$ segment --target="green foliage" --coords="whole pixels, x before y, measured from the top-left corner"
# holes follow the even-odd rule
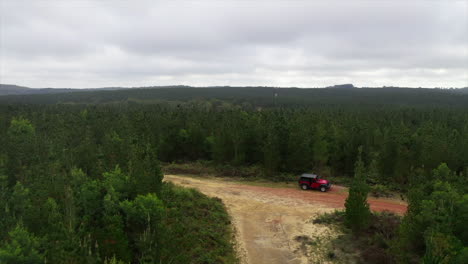
[[[27,181],[32,169],[31,166],[35,158],[35,145],[36,133],[34,127],[29,120],[21,118],[13,118],[7,132],[8,143],[6,148],[9,159],[8,160],[8,170],[10,177],[9,184],[13,186],[16,181],[22,181],[23,183]]]
[[[398,227],[402,217],[389,212],[372,213],[370,217],[368,226],[359,233],[357,237],[346,225],[346,212],[337,210],[336,211],[319,215],[313,221],[314,224],[334,225],[334,228],[338,227],[343,234],[340,235],[331,241],[331,248],[328,255],[338,263],[395,263],[389,247],[397,236]]]
[[[166,249],[162,253],[162,263],[192,263],[196,264],[209,263],[237,263],[236,255],[231,242],[233,234],[230,218],[222,202],[217,198],[210,198],[193,189],[185,189],[168,183],[163,185],[162,198],[165,202],[167,207],[166,214],[167,216],[164,221],[167,233],[165,233]]]
[[[47,94],[0,96],[0,103],[41,104],[55,104],[59,103],[70,104],[96,104],[101,103],[105,104],[127,102],[127,103],[156,104],[162,101],[169,102],[175,105],[179,105],[184,102],[200,108],[215,107],[220,109],[227,108],[237,105],[260,107],[322,106],[327,105],[335,106],[342,105],[360,106],[361,105],[378,107],[384,105],[398,107],[402,106],[417,107],[431,105],[457,107],[465,107],[468,103],[468,96],[458,89],[414,89],[398,87],[388,87],[376,89],[372,88],[348,89],[335,88],[331,89],[319,89],[315,88],[307,89],[279,89],[271,87],[222,87],[196,88],[184,86],[148,87],[126,89],[111,91],[84,91]],[[83,112],[83,117],[90,113]],[[278,96],[274,97],[275,92]]]
[[[342,224],[344,220],[345,214],[345,212],[343,211],[335,210],[335,211],[331,213],[327,213],[321,214],[314,219],[313,222],[315,224]]]
[[[113,171],[109,172],[105,172],[103,175],[103,184],[105,189],[109,192],[115,192],[115,195],[121,196],[129,193],[129,177],[122,172],[118,165],[117,165]],[[120,200],[127,197],[117,197],[118,200]]]
[[[155,194],[148,194],[144,195],[139,195],[132,201],[127,200],[120,203],[120,205],[126,217],[126,225],[129,230],[130,241],[135,244],[138,252],[138,259],[139,263],[154,263],[159,261],[160,257],[161,241],[160,237],[162,236],[161,223],[164,210],[164,205]]]
[[[371,161],[369,165],[368,170],[367,182],[371,184],[379,185],[376,183],[383,183],[384,181],[381,176],[379,171],[378,162],[379,155],[376,153],[372,153],[371,156]],[[380,186],[384,186],[382,185],[380,185]]]
[[[104,264],[126,264],[129,262],[125,262],[120,260],[118,260],[115,256],[109,259],[105,259]]]
[[[460,198],[456,202],[455,208],[457,209],[455,213],[454,226],[453,225],[454,230],[454,234],[457,234],[457,236],[462,242],[466,247],[468,244],[468,229],[466,228],[466,224],[468,221],[468,194],[465,194]]]
[[[265,177],[273,177],[278,173],[280,161],[280,155],[278,145],[279,139],[276,134],[271,132],[267,132],[265,141],[262,149],[263,155],[264,165],[263,163],[264,169],[264,173]]]
[[[13,218],[20,220],[27,220],[28,212],[32,206],[30,190],[26,188],[19,182],[14,186],[9,202],[10,209],[9,211]]]
[[[468,112],[464,108],[432,107],[372,107],[368,105],[353,106],[320,104],[304,107],[292,104],[282,107],[257,109],[251,106],[232,105],[228,107],[203,99],[204,104],[189,102],[176,104],[164,103],[153,105],[134,104],[29,106],[26,110],[17,105],[0,105],[5,121],[0,132],[5,137],[1,139],[7,147],[3,152],[9,184],[13,186],[17,180],[24,181],[34,176],[33,172],[49,170],[46,162],[55,161],[55,171],[77,167],[87,174],[95,176],[114,169],[117,164],[130,178],[143,177],[150,183],[139,187],[152,186],[152,178],[158,178],[157,173],[142,174],[143,169],[156,154],[164,162],[193,162],[199,160],[209,160],[220,166],[227,165],[236,167],[255,166],[260,167],[267,178],[286,173],[301,173],[312,170],[337,176],[349,177],[353,175],[357,149],[361,144],[366,153],[373,153],[362,157],[372,173],[368,178],[369,183],[387,185],[406,192],[413,170],[423,168],[426,174],[444,161],[459,174],[466,169],[468,153],[467,122]],[[14,147],[13,140],[9,140],[8,130],[15,131],[18,124],[12,125],[12,120],[30,120],[18,122],[27,128],[30,124],[35,130],[28,140],[33,142],[22,147]],[[22,153],[26,155],[25,159],[14,158]]]
[[[355,170],[354,179],[350,188],[348,198],[346,199],[345,206],[346,209],[345,214],[345,223],[356,235],[363,231],[368,226],[371,213],[370,212],[369,205],[367,202],[367,195],[369,191],[369,188],[366,182],[366,178],[367,174],[366,169],[361,157],[362,153],[362,148],[359,148],[359,154],[358,159],[355,166]]]
[[[166,187],[163,201],[156,193],[162,193],[162,174],[153,149],[147,144],[132,142],[132,150],[129,155],[130,161],[121,168],[119,164],[100,175],[93,175],[88,173],[100,171],[101,164],[96,156],[86,162],[88,172],[71,165],[69,171],[53,162],[45,164],[37,163],[38,168],[44,168],[53,175],[36,176],[23,183],[17,180],[14,186],[9,186],[7,177],[0,174],[1,204],[5,213],[0,216],[0,263],[42,263],[46,261],[52,263],[134,263],[171,263],[236,263],[231,234],[229,218],[220,200],[212,200],[193,190],[185,192],[175,188]],[[180,251],[180,245],[185,245],[188,249]],[[178,252],[177,257],[173,256],[174,252]],[[182,195],[189,192],[189,197]],[[206,241],[205,245],[198,241]],[[192,246],[198,243],[200,247]],[[213,222],[217,223],[211,228]]]
[[[460,241],[456,239],[453,235],[448,235],[444,233],[436,232],[432,232],[434,233],[427,234],[425,243],[426,245],[426,252],[422,260],[422,263],[427,264],[444,264],[453,263],[459,253],[461,249],[461,245]]]
[[[402,262],[411,260],[411,258],[422,257],[423,263],[457,263],[458,259],[464,258],[463,248],[467,246],[468,242],[466,230],[466,223],[468,223],[468,216],[467,212],[468,204],[467,194],[463,195],[446,180],[453,179],[453,175],[447,165],[443,163],[438,168],[433,170],[432,175],[433,180],[417,186],[411,195],[409,211],[405,217],[400,228],[400,236],[395,247],[396,254]]]
[[[9,241],[0,247],[0,263],[11,264],[38,264],[43,263],[43,256],[39,252],[39,243],[38,239],[31,234],[23,227],[18,225],[13,230],[9,232]]]
[[[120,207],[121,207],[126,216],[127,226],[134,227],[139,227],[142,231],[148,229],[152,229],[157,230],[158,224],[161,220],[164,209],[163,203],[160,201],[156,195],[149,193],[151,194],[141,195],[137,196],[133,201],[126,200],[120,203]]]
[[[468,166],[468,116],[466,98],[448,91],[412,89],[352,89],[348,91],[329,89],[302,90],[292,89],[277,91],[271,88],[254,87],[248,89],[232,88],[200,89],[145,89],[111,92],[85,92],[45,96],[0,97],[0,241],[5,244],[9,241],[8,231],[20,224],[40,241],[41,251],[50,263],[99,263],[110,260],[129,262],[146,261],[184,263],[190,262],[229,263],[233,248],[229,244],[227,216],[219,201],[207,201],[204,197],[175,189],[164,190],[158,158],[167,163],[186,162],[199,164],[195,166],[171,165],[168,170],[200,174],[213,172],[225,176],[264,177],[270,180],[291,180],[291,175],[313,170],[349,182],[354,173],[354,182],[365,181],[375,185],[374,192],[383,193],[383,186],[406,191],[410,204],[408,213],[400,228],[398,252],[415,252],[417,261],[426,254],[428,243],[440,243],[443,252],[426,256],[438,256],[456,249],[457,253],[449,253],[451,261],[467,255],[454,241],[458,241],[466,248],[468,236],[465,226],[467,216]],[[131,217],[133,210],[144,210],[136,200],[153,195],[162,202],[162,216],[150,226],[162,226],[156,236],[147,230],[149,220]],[[364,223],[368,211],[363,194],[368,192],[364,184],[353,184],[347,204],[364,214],[347,214],[350,223]],[[219,222],[215,230],[200,220],[206,217]],[[156,241],[167,241],[180,236],[177,246]],[[363,146],[363,156],[357,159],[357,146]],[[187,249],[176,256],[168,254],[181,249],[181,244]],[[402,256],[403,263],[411,262],[413,256]],[[272,92],[278,92],[278,98],[273,103]],[[64,104],[39,105],[59,101]],[[199,248],[197,236],[204,241]],[[392,95],[393,101],[383,95]],[[149,247],[154,254],[147,254]],[[365,170],[363,164],[370,164]]]
[[[160,169],[159,163],[156,157],[155,151],[150,144],[141,146],[139,145],[134,146],[132,150],[132,154],[130,158],[129,165],[129,172],[131,184],[133,189],[139,194],[155,193],[159,194],[161,189],[163,175]]]
[[[375,197],[391,197],[392,195],[392,194],[387,186],[381,184],[377,184],[370,187],[370,194]]]
[[[316,165],[319,169],[328,161],[329,153],[329,144],[325,137],[327,133],[323,125],[321,124],[317,124],[315,128],[314,141],[312,150],[313,152],[313,158],[315,162],[316,160]]]
[[[24,145],[31,144],[31,140],[34,136],[35,134],[35,130],[34,126],[30,123],[30,121],[26,119],[19,118],[17,119],[13,119],[10,126],[8,130],[8,135],[13,144],[20,144]]]
[[[433,170],[433,177],[438,181],[448,181],[453,179],[451,170],[450,169],[447,165],[446,163],[441,163],[437,168]]]
[[[460,250],[459,254],[455,257],[454,262],[455,263],[457,264],[468,263],[468,247],[465,246],[462,250]]]
[[[3,237],[8,229],[10,220],[8,198],[9,200],[10,194],[11,196],[10,190],[8,187],[8,179],[6,175],[2,174],[2,172],[0,169],[0,214],[3,215],[3,221],[0,221],[0,238]]]

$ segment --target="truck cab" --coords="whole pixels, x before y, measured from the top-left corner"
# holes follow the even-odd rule
[[[317,189],[323,192],[325,192],[331,188],[331,185],[329,181],[324,179],[321,179],[318,175],[314,174],[302,174],[299,179],[298,182],[299,185],[302,190],[315,189]]]

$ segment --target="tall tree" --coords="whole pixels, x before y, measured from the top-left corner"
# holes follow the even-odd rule
[[[14,185],[16,181],[20,181],[24,183],[27,179],[27,175],[29,175],[32,170],[33,161],[36,157],[34,152],[35,148],[35,140],[36,132],[34,127],[29,120],[21,118],[12,119],[12,121],[7,133],[8,137],[8,168],[9,184]]]
[[[9,232],[10,241],[0,248],[0,263],[9,264],[39,264],[44,263],[43,256],[39,252],[39,243],[38,239],[31,234],[22,226],[18,225],[13,230]]]
[[[164,206],[161,200],[154,194],[139,195],[132,201],[127,200],[120,203],[120,205],[126,216],[127,229],[129,230],[131,240],[136,247],[139,253],[137,257],[139,263],[156,263],[160,262],[160,253],[158,249],[161,247],[160,243],[161,231],[161,221],[163,214]]]
[[[354,234],[358,234],[362,231],[368,226],[371,213],[367,199],[367,195],[369,191],[369,187],[366,182],[367,172],[364,164],[362,160],[362,147],[360,147],[358,151],[358,158],[355,165],[355,171],[353,181],[350,187],[348,197],[345,203],[346,212],[345,216],[346,224],[352,230]]]
[[[464,248],[468,247],[468,233],[465,231],[468,220],[468,195],[463,195],[446,180],[453,179],[453,174],[444,162],[432,171],[432,176],[420,177],[416,184],[412,184],[409,194],[409,206],[407,214],[405,216],[399,229],[399,237],[395,246],[395,252],[400,262],[409,262],[411,258],[418,257],[422,258],[423,263],[465,263],[468,259]]]
[[[329,156],[329,145],[325,137],[327,133],[324,126],[320,123],[318,124],[317,124],[315,128],[315,132],[313,142],[313,154],[314,162],[318,171],[322,170],[323,166],[325,166],[328,160]]]
[[[156,156],[156,152],[154,148],[149,144],[142,145],[138,144],[133,147],[131,157],[129,163],[129,171],[130,181],[134,188],[134,193],[139,194],[155,193],[159,194],[162,187],[162,183],[163,175],[160,168],[159,162]]]

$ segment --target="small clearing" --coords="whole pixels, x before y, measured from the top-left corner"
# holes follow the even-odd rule
[[[329,192],[323,193],[314,190],[303,191],[298,188],[275,188],[240,184],[217,178],[209,178],[169,175],[165,175],[165,180],[186,187],[194,188],[209,196],[222,199],[230,214],[236,231],[237,249],[242,263],[257,264],[267,263],[271,264],[333,263],[327,259],[327,248],[331,240],[341,234],[329,226],[313,224],[311,220],[320,214],[343,208],[347,193],[342,187],[334,186]],[[401,214],[405,213],[407,205],[403,201],[376,199],[369,198],[369,202],[372,210],[379,211],[386,210]]]

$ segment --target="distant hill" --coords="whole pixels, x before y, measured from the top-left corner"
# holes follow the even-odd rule
[[[0,95],[4,95],[21,94],[30,94],[33,89],[26,87],[14,85],[4,84],[0,84]]]
[[[468,94],[468,87],[464,87],[466,88],[457,89],[453,89],[455,90],[459,91],[457,92]]]
[[[357,88],[352,84],[340,84],[342,85],[337,85],[326,87],[327,88],[339,88],[344,89]]]
[[[109,90],[115,90],[124,89],[126,88],[117,87],[95,88],[76,89],[70,88],[32,88],[14,85],[8,84],[0,84],[0,96],[5,95],[17,95],[40,94],[55,94],[59,93],[80,92],[86,91]]]
[[[305,106],[314,107],[340,105],[357,105],[380,106],[390,105],[397,106],[409,106],[413,107],[422,106],[468,107],[468,89],[439,89],[386,87],[382,88],[352,88],[348,85],[325,88],[284,88],[262,87],[200,87],[176,86],[128,88],[70,89],[33,89],[22,87],[2,85],[9,94],[0,96],[0,104],[86,104],[119,103],[140,103],[149,104],[167,102],[181,103],[186,102],[205,102],[218,104],[219,100],[232,104],[259,107],[298,107]],[[16,94],[12,94],[12,89],[16,90]]]

